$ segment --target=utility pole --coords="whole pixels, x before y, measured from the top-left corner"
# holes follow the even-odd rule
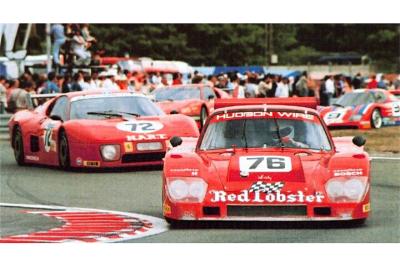
[[[47,23],[46,26],[46,45],[47,63],[47,73],[49,73],[50,72],[52,68],[51,51],[51,35],[50,37],[51,31],[51,27],[49,23]]]

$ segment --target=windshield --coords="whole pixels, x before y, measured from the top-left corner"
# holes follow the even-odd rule
[[[296,148],[300,148],[320,150],[331,150],[329,140],[317,116],[301,114],[306,116],[310,119],[289,119],[291,116],[279,118],[274,118],[273,114],[277,114],[281,112],[270,112],[271,116],[262,118],[253,118],[221,120],[212,119],[206,130],[200,146],[200,150],[227,149],[234,146],[238,148],[262,148],[273,147]],[[285,113],[288,114],[297,114],[295,113]]]
[[[372,103],[374,102],[373,97],[371,94],[367,93],[363,92],[365,93],[348,93],[340,97],[335,104],[345,107],[350,106],[362,105]]]
[[[156,105],[146,97],[134,96],[125,96],[112,96],[102,97],[84,98],[72,101],[71,105],[70,118],[73,119],[98,119],[102,118],[101,114],[87,114],[90,113],[119,113],[123,115],[129,114],[136,114],[142,116],[158,116],[164,114],[162,110]]]
[[[200,97],[200,89],[196,87],[181,87],[177,88],[163,87],[164,88],[159,88],[153,91],[153,95],[155,96],[156,101],[177,100],[195,99],[199,99]]]

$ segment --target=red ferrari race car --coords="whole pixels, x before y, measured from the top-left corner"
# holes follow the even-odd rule
[[[205,121],[208,116],[214,109],[214,103],[215,99],[226,98],[230,98],[230,95],[222,90],[205,85],[199,84],[192,84],[190,85],[181,85],[166,87],[162,87],[154,90],[152,93],[156,102],[167,114],[172,113],[180,113],[192,117],[197,123],[200,129],[204,125]]]
[[[18,164],[33,163],[56,166],[66,169],[73,167],[118,167],[162,164],[167,149],[168,141],[171,136],[179,134],[188,137],[199,137],[199,131],[194,121],[189,117],[182,115],[165,115],[161,109],[145,96],[133,93],[111,92],[96,91],[92,91],[68,93],[59,95],[34,109],[17,112],[10,120],[9,125],[10,138],[15,157]]]
[[[388,91],[381,89],[357,89],[340,97],[332,106],[320,109],[320,114],[330,129],[350,128],[357,128],[362,129],[379,128],[383,126],[400,125],[400,100]]]
[[[366,140],[362,136],[350,137],[332,138],[325,124],[315,109],[291,105],[306,105],[305,98],[300,99],[302,103],[294,103],[293,98],[288,100],[282,99],[272,99],[275,104],[279,102],[286,105],[269,105],[269,99],[263,99],[265,105],[260,105],[260,100],[246,99],[217,101],[216,108],[221,106],[208,119],[198,140],[175,137],[171,139],[172,149],[166,154],[163,173],[163,215],[173,227],[192,221],[347,221],[354,223],[363,223],[370,211],[370,168],[369,155],[362,149]]]

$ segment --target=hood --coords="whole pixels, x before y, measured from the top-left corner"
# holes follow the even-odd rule
[[[275,183],[279,182],[284,184],[283,191],[297,190],[302,185],[303,192],[321,190],[322,181],[329,176],[328,171],[329,154],[310,153],[287,151],[253,151],[238,150],[234,153],[209,153],[204,156],[218,171],[220,181],[226,192],[239,192],[250,188],[256,182]]]
[[[180,113],[187,115],[197,115],[195,114],[200,112],[196,110],[200,108],[201,100],[199,99],[190,99],[186,100],[181,100],[167,101],[157,102],[157,104],[166,114],[170,114],[170,112],[174,110]],[[181,110],[185,108],[187,108],[190,110]]]
[[[174,123],[174,120],[171,120],[170,116],[162,116],[160,117],[144,117],[128,119],[119,118],[99,120],[75,120],[69,121],[64,124],[67,130],[69,136],[74,137],[79,142],[88,142],[92,143],[99,142],[103,143],[106,142],[136,141],[149,140],[163,140],[168,139],[173,136],[176,131]]]

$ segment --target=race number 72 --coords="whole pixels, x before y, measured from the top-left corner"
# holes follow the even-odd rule
[[[244,156],[239,158],[239,167],[241,172],[290,172],[292,169],[291,158],[283,156]]]

